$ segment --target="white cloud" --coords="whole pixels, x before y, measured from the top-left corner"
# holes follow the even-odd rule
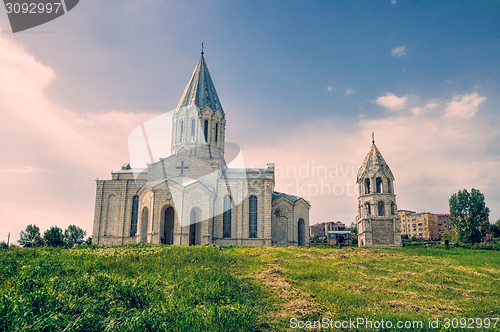
[[[391,52],[392,55],[398,57],[400,57],[406,54],[406,46],[401,46],[394,48]]]
[[[327,89],[330,93],[332,90],[333,90],[331,86],[328,86]]]
[[[345,90],[345,94],[347,95],[351,95],[355,93],[356,92],[352,89],[348,88]]]
[[[391,2],[394,6],[397,2],[396,0],[391,0]]]
[[[406,109],[406,104],[408,100],[408,97],[406,96],[400,98],[396,96],[392,93],[388,92],[385,96],[377,97],[376,102],[378,105],[393,111]]]
[[[477,112],[479,108],[479,105],[483,103],[487,98],[483,96],[480,96],[477,92],[473,92],[473,93],[455,96],[452,101],[448,102],[446,105],[444,117],[451,118],[472,118]]]

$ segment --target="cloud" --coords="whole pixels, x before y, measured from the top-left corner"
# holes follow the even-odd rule
[[[397,1],[395,0],[391,0],[391,3],[394,5],[396,5]]]
[[[4,223],[0,225],[0,233],[11,232],[13,243],[17,238],[20,230],[34,222],[43,230],[57,223],[59,227],[65,227],[71,224],[77,224],[91,234],[96,177],[109,177],[109,172],[128,160],[127,137],[131,130],[157,114],[153,113],[130,113],[111,110],[101,113],[91,113],[79,114],[55,104],[45,96],[45,90],[56,77],[54,71],[49,67],[42,64],[12,41],[0,35],[0,110],[2,121],[2,129],[0,133],[0,158],[2,165],[0,172],[0,187],[9,189],[0,192],[0,214],[3,220],[12,220],[16,223]]]
[[[406,109],[406,104],[408,100],[408,97],[406,96],[400,98],[396,96],[392,93],[388,92],[385,96],[377,97],[376,102],[378,105],[393,111]]]
[[[331,86],[328,86],[327,89],[330,93],[333,89]]]
[[[400,57],[406,54],[406,46],[401,46],[394,48],[391,52],[392,55],[398,57]]]
[[[473,93],[455,96],[452,101],[451,101],[446,104],[445,113],[442,117],[451,118],[472,118],[476,114],[478,110],[480,105],[486,100],[486,97],[480,96],[477,92],[473,92]]]
[[[348,88],[345,90],[345,94],[347,95],[351,95],[355,93],[356,92],[352,89]]]

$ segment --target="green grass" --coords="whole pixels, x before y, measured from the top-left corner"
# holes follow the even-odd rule
[[[0,331],[290,331],[290,318],[313,321],[327,317],[336,321],[359,317],[374,320],[422,320],[425,327],[429,319],[460,318],[487,318],[500,317],[500,252],[459,248],[404,247],[399,249],[266,247],[166,246],[141,244],[116,247],[82,247],[70,249],[36,248],[17,248],[0,251]]]

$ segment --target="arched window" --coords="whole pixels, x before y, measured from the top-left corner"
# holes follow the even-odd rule
[[[217,144],[218,140],[218,123],[216,123],[215,132],[215,144]]]
[[[379,201],[378,204],[378,215],[381,216],[385,216],[385,205],[383,201]]]
[[[149,217],[149,212],[147,207],[144,207],[142,211],[141,230],[140,242],[147,242],[147,236]]]
[[[257,197],[252,195],[249,199],[249,238],[257,238]]]
[[[223,237],[231,237],[231,217],[232,201],[230,196],[226,195],[224,198],[224,202],[223,223]]]
[[[389,179],[387,179],[387,192],[389,193],[393,192],[391,190],[391,180]]]
[[[376,192],[378,193],[382,193],[382,179],[379,177],[377,177],[376,180]]]
[[[192,119],[191,124],[191,141],[194,141],[195,139],[195,119]]]
[[[365,180],[365,194],[369,194],[370,192],[370,180],[371,179],[367,178]]]
[[[184,125],[183,121],[181,121],[180,126],[180,135],[179,142],[182,142],[183,140],[183,131]]]
[[[371,206],[369,202],[367,202],[364,204],[365,208],[366,215],[371,215]]]
[[[205,140],[208,144],[208,134],[209,124],[208,120],[205,120],[204,125],[204,134]]]
[[[139,202],[139,198],[137,195],[133,197],[132,207],[131,222],[130,236],[135,236],[137,231],[138,213]]]
[[[391,202],[391,215],[395,215],[395,203],[393,202]]]
[[[303,246],[305,245],[306,237],[305,223],[303,219],[301,217],[298,222],[298,244],[299,246]],[[328,226],[330,226],[329,224]]]

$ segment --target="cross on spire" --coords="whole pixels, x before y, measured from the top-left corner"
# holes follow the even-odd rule
[[[375,142],[374,136],[374,132],[372,132],[372,144],[376,143]]]
[[[179,174],[183,175],[183,173],[184,169],[188,169],[190,167],[185,166],[187,167],[184,166],[184,161],[181,161],[181,165],[180,167],[176,167],[176,169],[180,169],[181,171],[181,173]]]
[[[204,52],[204,44],[202,41],[202,49],[201,53],[203,56]]]

